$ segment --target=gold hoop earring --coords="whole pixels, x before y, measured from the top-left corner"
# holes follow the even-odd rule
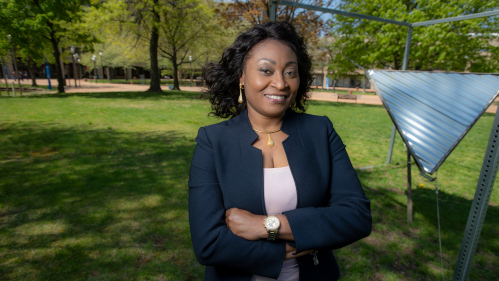
[[[239,87],[240,85],[240,94],[238,100],[239,103],[243,103],[242,90],[244,89],[244,85],[240,84]]]

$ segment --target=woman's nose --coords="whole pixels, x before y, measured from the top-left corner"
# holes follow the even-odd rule
[[[283,73],[275,72],[275,74],[273,78],[273,83],[272,83],[274,87],[278,90],[284,90],[287,86],[287,84],[282,74]]]

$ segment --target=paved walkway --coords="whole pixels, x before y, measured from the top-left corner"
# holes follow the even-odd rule
[[[71,86],[65,88],[67,93],[98,92],[116,92],[139,91],[146,91],[149,87],[149,85],[126,84],[104,83],[87,82],[80,80],[79,84],[82,87],[74,87],[74,80],[68,80]],[[317,100],[334,102],[351,103],[383,105],[378,95],[365,95],[357,94],[357,101],[353,100],[342,99],[338,100],[337,98],[337,94],[328,92],[311,92],[310,95],[312,100]],[[201,91],[203,87],[195,87],[183,86],[179,89],[186,91]],[[493,104],[485,112],[494,113],[497,111],[497,104]],[[48,85],[48,79],[37,79],[36,81],[38,85]],[[51,79],[52,88],[56,90],[57,83],[57,79]],[[25,80],[21,83],[24,85],[31,85],[31,80]],[[163,85],[161,90],[168,91],[168,86]],[[9,85],[13,80],[8,80]],[[336,88],[339,90],[346,90],[341,88]],[[499,98],[495,100],[499,102]]]

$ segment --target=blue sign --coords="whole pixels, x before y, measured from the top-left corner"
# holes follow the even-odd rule
[[[329,77],[326,77],[326,90],[329,90]]]
[[[46,60],[46,73],[48,81],[48,84],[49,90],[52,90],[50,78],[50,72],[49,65],[47,59]]]

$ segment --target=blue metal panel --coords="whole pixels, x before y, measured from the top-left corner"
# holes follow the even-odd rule
[[[421,171],[432,174],[435,172],[483,113],[499,94],[499,76],[490,74],[447,73],[375,70],[369,70],[366,74],[380,97],[387,111]]]

